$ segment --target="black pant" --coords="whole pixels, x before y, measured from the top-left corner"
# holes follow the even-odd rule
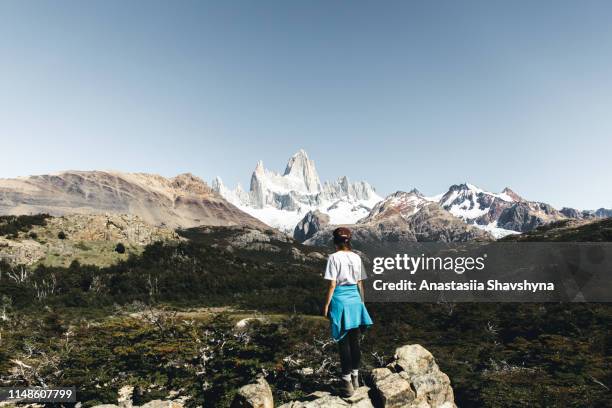
[[[349,374],[353,370],[359,369],[361,355],[359,342],[360,336],[360,332],[359,327],[348,331],[346,335],[338,343],[341,364],[342,374],[343,376]]]

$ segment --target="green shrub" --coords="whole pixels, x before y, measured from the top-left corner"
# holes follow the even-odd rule
[[[39,226],[46,225],[46,220],[51,217],[47,214],[38,214],[34,215],[27,215],[15,216],[11,215],[7,216],[0,216],[0,236],[8,235],[16,237],[19,232],[25,232],[30,230],[34,226]]]

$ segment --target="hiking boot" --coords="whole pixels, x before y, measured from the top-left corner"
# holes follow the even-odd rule
[[[343,379],[341,380],[340,393],[341,397],[346,398],[350,397],[354,394],[354,390],[352,381],[348,381]]]
[[[358,375],[351,375],[351,379],[352,385],[355,390],[359,388],[360,387],[359,382],[359,380]]]

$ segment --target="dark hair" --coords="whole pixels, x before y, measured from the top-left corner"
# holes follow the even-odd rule
[[[341,250],[348,250],[352,249],[351,244],[352,233],[349,228],[343,227],[338,227],[333,232],[333,241],[336,247]]]

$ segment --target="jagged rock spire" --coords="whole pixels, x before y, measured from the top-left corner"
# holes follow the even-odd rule
[[[292,156],[288,162],[283,175],[286,176],[291,176],[303,180],[306,190],[311,193],[315,193],[321,191],[322,188],[320,180],[315,167],[314,161],[310,160],[306,152],[301,148],[297,153]]]
[[[221,182],[213,182],[213,187],[221,192],[221,195],[242,209],[267,223],[288,233],[293,233],[296,225],[308,211],[316,210],[329,215],[330,219],[337,223],[352,223],[364,217],[375,204],[382,199],[366,181],[350,182],[347,177],[340,177],[337,181],[321,183],[315,164],[301,148],[288,160],[285,170],[281,173],[265,168],[262,162],[258,162],[252,174],[248,193],[241,189],[228,190]]]

